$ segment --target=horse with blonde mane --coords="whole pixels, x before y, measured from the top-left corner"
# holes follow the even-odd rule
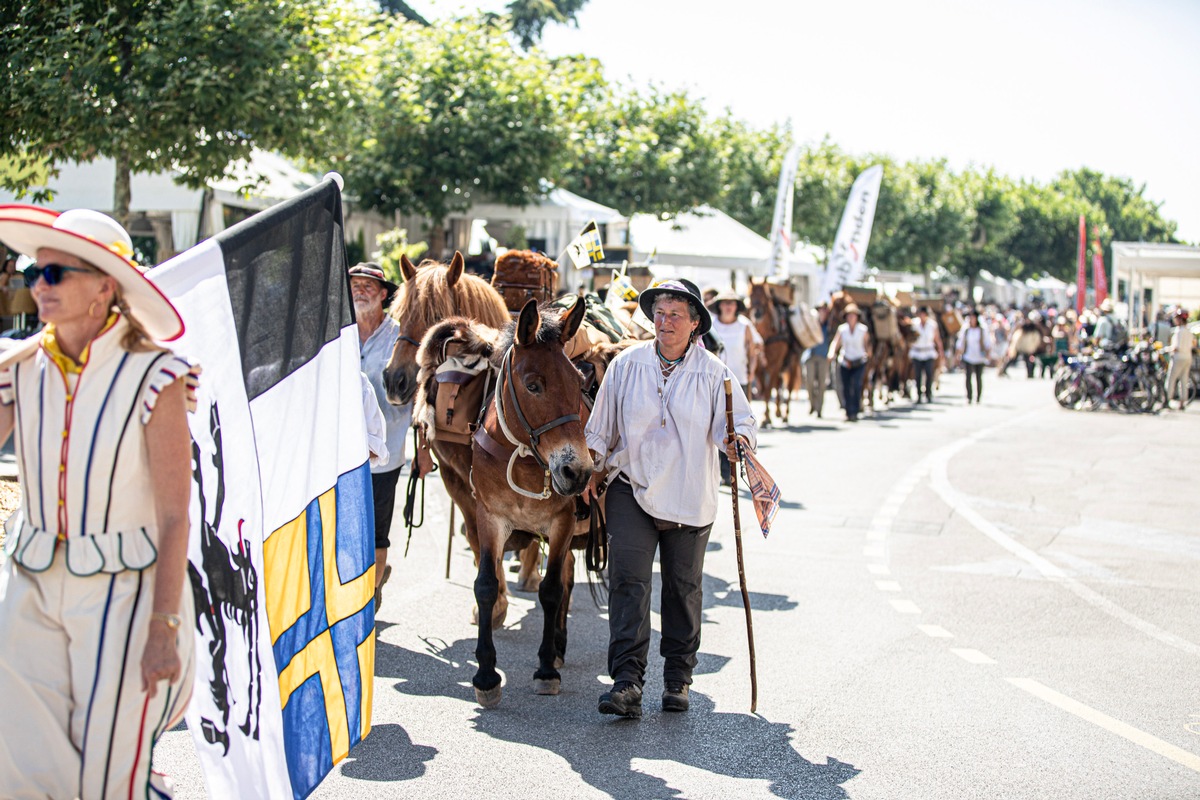
[[[463,255],[456,251],[449,265],[426,259],[416,268],[405,255],[400,259],[404,280],[389,311],[400,327],[400,335],[382,377],[389,402],[399,405],[411,402],[418,388],[418,349],[426,333],[438,323],[453,317],[463,317],[495,329],[503,329],[512,319],[500,295],[483,279],[465,272]],[[437,439],[435,429],[426,432],[440,466],[443,484],[452,500],[462,513],[467,540],[478,564],[480,552],[475,513],[475,501],[470,483],[471,446]],[[535,540],[520,549],[520,569],[517,586],[523,591],[538,591],[540,554]],[[495,612],[502,621],[507,605],[507,588],[501,568],[497,566],[500,596]]]

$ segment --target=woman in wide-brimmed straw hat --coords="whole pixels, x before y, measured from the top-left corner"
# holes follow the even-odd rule
[[[852,302],[844,307],[842,314],[846,321],[839,326],[829,349],[829,360],[838,364],[839,373],[844,390],[844,398],[847,421],[856,422],[860,414],[863,389],[863,381],[870,344],[870,336],[865,325],[860,320],[861,316],[858,306]]]
[[[750,383],[763,339],[745,315],[746,305],[742,297],[729,287],[715,294],[706,304],[716,315],[711,328],[712,334],[723,344],[719,356],[730,369],[746,397],[750,398]],[[722,453],[720,461],[722,484],[731,483],[730,463]]]
[[[154,342],[179,337],[184,326],[176,310],[134,263],[131,237],[115,220],[91,210],[58,213],[30,206],[0,206],[0,242],[37,261],[24,272],[45,329],[0,356],[0,442],[14,432],[22,487],[21,506],[6,524],[5,560],[0,569],[0,687],[6,710],[0,717],[0,786],[13,796],[146,796],[162,782],[150,772],[154,739],[181,718],[190,697],[194,666],[192,594],[185,590],[192,452],[185,413],[198,370]]]
[[[593,459],[607,478],[606,509],[609,533],[610,637],[608,668],[615,684],[599,698],[599,712],[629,717],[642,716],[642,690],[649,655],[653,564],[656,550],[660,553],[662,585],[663,710],[680,712],[689,709],[689,690],[700,644],[703,560],[707,541],[717,512],[719,450],[733,450],[733,442],[726,441],[724,380],[735,377],[717,357],[696,345],[696,339],[713,325],[697,286],[682,280],[662,281],[638,296],[641,308],[654,322],[656,339],[630,346],[614,359],[601,386],[585,431]],[[734,427],[742,447],[754,447],[756,426],[747,401],[740,387],[733,388]],[[606,477],[596,474],[583,494],[585,500],[596,494]],[[737,461],[736,449],[726,455]]]

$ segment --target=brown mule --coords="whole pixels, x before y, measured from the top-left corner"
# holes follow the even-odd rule
[[[573,580],[574,558],[570,548],[576,532],[575,499],[585,488],[594,468],[582,423],[582,375],[564,354],[563,347],[576,333],[585,315],[582,299],[560,317],[550,310],[540,312],[532,300],[524,306],[516,323],[506,331],[491,358],[498,371],[496,390],[473,440],[471,478],[476,498],[476,518],[480,547],[479,570],[474,589],[480,613],[476,654],[479,667],[472,681],[479,704],[490,709],[501,701],[501,678],[497,671],[491,611],[499,596],[496,574],[505,543],[514,531],[531,531],[547,542],[547,568],[538,594],[545,618],[534,687],[539,694],[558,694],[560,681],[558,669],[566,649],[566,616]]]

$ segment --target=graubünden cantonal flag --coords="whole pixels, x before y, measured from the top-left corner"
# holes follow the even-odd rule
[[[178,308],[187,330],[172,348],[202,367],[197,410],[188,417],[194,444],[189,576],[196,607],[197,681],[187,719],[212,798],[305,798],[369,731],[374,663],[374,522],[361,391],[359,342],[350,301],[339,186],[330,178],[299,196],[254,216],[150,271],[150,276]]]

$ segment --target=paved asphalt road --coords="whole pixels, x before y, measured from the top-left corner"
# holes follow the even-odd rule
[[[967,407],[959,375],[945,376],[935,404],[914,406],[905,401],[855,425],[807,416],[804,400],[793,405],[792,426],[763,432],[759,455],[781,484],[785,503],[768,540],[757,533],[749,503],[742,499],[746,568],[754,612],[759,688],[758,714],[749,714],[748,658],[727,489],[707,557],[703,642],[690,713],[666,715],[658,710],[661,662],[654,639],[644,720],[635,722],[600,716],[595,703],[605,684],[606,617],[581,583],[575,595],[561,696],[534,696],[530,687],[541,621],[532,596],[516,595],[497,648],[506,678],[502,706],[485,712],[473,700],[472,565],[462,538],[455,538],[450,581],[443,580],[448,510],[440,487],[430,484],[426,526],[415,533],[407,560],[400,535],[379,624],[373,732],[312,796],[322,798],[863,798],[1151,798],[1200,799],[1200,408],[1151,416],[1069,412],[1054,405],[1048,380],[997,379],[989,370],[984,404]],[[204,787],[188,732],[179,729],[165,736],[155,760],[175,777],[181,798],[204,797]]]

